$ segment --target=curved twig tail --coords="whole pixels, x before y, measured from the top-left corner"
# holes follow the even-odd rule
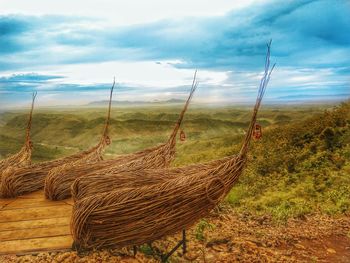
[[[32,96],[32,100],[31,109],[29,115],[29,117],[26,130],[26,136],[25,143],[28,147],[29,146],[30,140],[30,133],[32,125],[32,118],[34,107],[35,100],[37,95],[37,92],[33,92]]]
[[[256,124],[257,114],[263,97],[267,86],[270,79],[270,76],[275,66],[275,64],[274,63],[270,70],[270,51],[272,39],[267,45],[267,51],[265,63],[265,67],[264,74],[261,80],[258,92],[258,94],[254,108],[253,114],[250,123],[248,130],[241,149],[239,155],[244,157],[247,153],[250,142],[255,125]]]
[[[188,99],[187,99],[182,111],[181,112],[178,119],[174,129],[169,139],[169,141],[170,141],[174,140],[180,127],[183,120],[185,114],[187,110],[194,93],[198,85],[198,83],[196,79],[197,71],[197,69],[194,74],[193,80],[190,92]]]
[[[111,109],[112,101],[113,92],[115,84],[115,76],[114,79],[113,84],[110,91],[109,105],[107,115],[106,121],[102,136],[102,140],[104,140],[104,139],[108,134],[108,130],[110,122]]]

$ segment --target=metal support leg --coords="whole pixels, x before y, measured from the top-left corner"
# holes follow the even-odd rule
[[[84,251],[79,244],[78,244],[74,241],[73,240],[72,246],[73,247],[71,247],[73,251],[76,251],[78,256],[80,257],[84,256],[88,254],[88,251],[86,250]]]
[[[133,253],[135,257],[137,253],[137,246],[133,246]]]
[[[186,236],[186,232],[185,228],[182,232],[182,241],[183,255],[186,254],[187,250]]]
[[[73,251],[77,250],[77,247],[75,241],[73,241],[71,248]]]
[[[186,233],[185,228],[182,232],[182,240],[178,242],[178,243],[168,254],[164,255],[161,257],[161,261],[164,263],[167,262],[167,261],[172,254],[182,245],[182,250],[184,255],[187,251],[186,240]]]
[[[152,242],[148,242],[150,243],[147,243],[152,252],[153,254],[154,252],[154,248],[153,250]]]

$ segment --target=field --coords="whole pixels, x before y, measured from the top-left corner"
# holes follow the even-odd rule
[[[291,224],[296,230],[297,240],[308,225],[317,228],[313,220],[321,220],[320,225],[327,229],[331,239],[323,238],[330,243],[334,233],[341,237],[339,244],[350,242],[349,216],[350,204],[350,102],[336,106],[331,105],[263,106],[258,121],[263,127],[263,138],[258,141],[253,141],[249,164],[243,176],[227,197],[219,211],[214,212],[211,218],[201,221],[192,230],[195,243],[210,244],[210,237],[218,233],[233,234],[232,230],[217,225],[236,224],[249,232],[249,223],[253,225],[263,217],[266,225],[251,226],[255,231],[247,239],[258,238],[255,234],[260,231],[263,236],[269,235],[277,241],[282,239],[270,233]],[[211,160],[234,154],[238,151],[250,118],[250,107],[218,107],[206,108],[191,104],[182,126],[187,138],[183,143],[178,140],[176,158],[172,166],[179,166]],[[33,117],[32,140],[34,144],[33,162],[49,160],[70,154],[89,147],[97,142],[103,127],[105,112],[105,108],[79,108],[55,109],[36,109]],[[180,105],[151,105],[146,107],[122,107],[114,106],[112,113],[111,128],[112,145],[106,150],[105,157],[110,158],[116,155],[134,152],[164,142],[169,135],[181,109]],[[21,147],[27,115],[24,111],[11,111],[0,113],[0,158],[12,153]],[[305,259],[309,260],[324,256],[334,256],[332,251],[324,255],[306,252]],[[350,255],[349,246],[344,248],[337,259],[341,261],[344,254]],[[338,220],[345,220],[345,224],[340,224]],[[281,253],[281,259],[289,256]],[[309,246],[304,240],[302,246]],[[243,230],[242,236],[248,233]],[[293,225],[294,220],[300,220]]]
[[[33,120],[32,137],[35,148],[33,155],[33,162],[49,160],[70,154],[87,148],[97,142],[102,131],[106,113],[104,108],[73,108],[68,109],[35,109]],[[223,150],[239,143],[249,122],[251,107],[204,108],[191,106],[185,117],[183,128],[186,133],[187,139],[185,143],[178,144],[178,154],[174,165],[180,165],[195,162],[209,160],[226,155]],[[181,110],[182,104],[171,106],[155,106],[131,108],[127,107],[119,108],[115,106],[112,111],[111,130],[111,137],[114,143],[106,150],[106,158],[113,155],[129,153],[164,142],[168,138]],[[22,144],[27,117],[26,111],[7,111],[0,114],[0,158],[18,150]],[[302,120],[321,112],[329,106],[282,107],[264,106],[259,115],[259,122],[264,128],[281,125],[291,121]],[[186,155],[196,156],[194,160],[192,158],[186,159]],[[199,142],[201,147],[193,150],[193,145],[197,147]],[[208,155],[203,153],[207,150],[211,153]]]

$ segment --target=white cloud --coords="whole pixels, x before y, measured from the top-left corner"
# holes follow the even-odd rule
[[[115,76],[117,82],[126,85],[152,88],[169,87],[173,87],[186,85],[190,85],[192,82],[194,71],[193,69],[181,69],[173,67],[168,63],[174,63],[178,61],[162,61],[154,62],[148,61],[126,62],[113,61],[113,62],[94,63],[63,65],[52,70],[40,71],[40,74],[52,75],[50,74],[66,76],[61,83],[87,84],[112,82],[113,77]],[[216,84],[221,85],[227,78],[226,72],[222,72],[205,70],[199,70],[197,75],[199,83],[212,85]]]
[[[0,14],[51,15],[83,16],[96,19],[79,20],[61,24],[59,22],[56,27],[34,31],[33,36],[27,35],[19,36],[24,43],[34,45],[35,49],[12,55],[7,55],[8,60],[15,64],[24,65],[16,72],[3,70],[0,74],[7,74],[35,72],[39,74],[64,76],[64,79],[53,80],[34,88],[43,92],[52,92],[51,96],[45,97],[45,103],[72,104],[77,102],[82,103],[94,100],[106,99],[104,92],[96,91],[69,90],[59,93],[55,93],[56,84],[71,84],[90,85],[111,83],[114,75],[119,84],[138,88],[139,94],[135,92],[122,92],[118,94],[118,99],[127,100],[146,100],[175,98],[185,93],[178,86],[189,86],[192,81],[194,69],[175,67],[185,63],[185,56],[158,56],[162,58],[178,57],[178,60],[143,61],[146,56],[139,56],[140,61],[134,61],[135,57],[129,56],[127,48],[110,47],[102,41],[92,44],[106,46],[103,52],[94,46],[89,45],[82,47],[79,43],[74,45],[63,44],[56,40],[77,40],[87,38],[94,34],[85,35],[74,29],[111,28],[117,31],[119,26],[134,24],[145,24],[163,19],[175,21],[187,16],[199,17],[204,16],[210,17],[223,15],[232,10],[242,8],[255,2],[262,2],[257,0],[234,1],[230,0],[191,0],[165,1],[157,0],[141,1],[131,0],[127,1],[97,0],[76,1],[68,0],[55,1],[39,0],[26,1],[20,0],[0,0]],[[339,74],[331,68],[298,68],[313,66],[300,64],[293,68],[289,63],[277,61],[277,67],[272,76],[271,82],[267,90],[266,99],[290,94],[296,96],[298,92],[305,90],[307,94],[318,94],[319,89],[324,89],[323,94],[347,94],[343,84],[350,83],[349,75]],[[234,101],[251,100],[255,95],[262,74],[251,69],[244,72],[226,71],[218,67],[214,70],[199,70],[198,74],[199,84],[196,100],[205,102]],[[172,37],[186,31],[186,35],[191,36],[197,31],[193,29],[193,24],[189,23],[162,29],[160,32],[165,35],[169,48],[163,52],[173,52],[171,43],[176,43]],[[330,54],[339,56],[339,51],[331,51],[320,54],[316,61],[326,63]],[[218,50],[230,49],[225,40],[218,38],[209,38],[208,43],[215,41],[224,44]],[[96,63],[93,54],[99,52],[104,59],[115,59],[115,61]],[[216,27],[211,27],[203,32],[203,36],[215,31]],[[42,45],[36,46],[37,39],[44,40],[47,35],[47,41],[42,41]],[[244,20],[244,16],[236,15],[237,21]],[[236,21],[230,21],[230,25],[235,29]],[[108,57],[112,51],[117,57]],[[181,44],[181,38],[174,38],[177,42]],[[221,62],[213,58],[213,64]],[[310,55],[310,60],[315,61],[315,57]],[[140,52],[145,52],[141,45]],[[132,53],[139,51],[135,48]],[[306,56],[307,49],[302,55]],[[77,60],[81,64],[74,64]],[[202,67],[212,65],[208,63]],[[155,44],[155,49],[160,47]],[[213,55],[208,51],[208,56]],[[288,55],[284,58],[290,59]]]
[[[231,10],[245,7],[255,2],[263,2],[260,0],[218,0],[214,1],[210,0],[176,0],[171,1],[157,0],[146,0],[148,1],[132,0],[125,1],[119,0],[87,0],[83,1],[73,0],[62,0],[58,1],[36,0],[27,1],[19,0],[0,0],[0,14],[12,14],[41,15],[46,15],[50,14],[57,15],[67,15],[95,17],[105,19],[114,25],[126,25],[144,23],[156,21],[162,19],[176,19],[180,17],[195,16],[211,16],[222,15]]]

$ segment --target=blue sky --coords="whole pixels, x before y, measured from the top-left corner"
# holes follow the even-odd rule
[[[186,97],[194,70],[198,68],[199,86],[194,101],[201,103],[242,103],[253,102],[262,71],[267,42],[272,39],[272,59],[277,65],[266,93],[265,101],[277,103],[339,100],[350,98],[350,2],[346,0],[262,1],[231,1],[227,0],[209,1],[190,0],[166,1],[155,0],[145,1],[122,1],[102,0],[72,1],[66,0],[51,2],[43,0],[24,1],[16,0],[2,0],[0,12],[0,107],[19,106],[29,104],[31,91],[38,90],[38,104],[42,106],[82,104],[98,100],[104,100],[109,96],[107,91],[115,75],[118,84],[115,93],[115,100],[162,100]]]

